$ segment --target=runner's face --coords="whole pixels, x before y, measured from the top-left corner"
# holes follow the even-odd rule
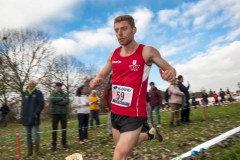
[[[136,34],[136,30],[135,26],[133,29],[127,21],[120,21],[122,22],[115,23],[114,26],[115,33],[118,40],[119,44],[125,46],[129,44],[133,41],[134,37],[135,32]]]

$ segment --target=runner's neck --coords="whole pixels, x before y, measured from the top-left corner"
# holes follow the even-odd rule
[[[139,45],[139,44],[135,42],[135,43],[127,45],[128,46],[122,46],[122,47],[120,55],[124,57],[132,55],[134,52],[135,54],[135,52],[137,49]]]

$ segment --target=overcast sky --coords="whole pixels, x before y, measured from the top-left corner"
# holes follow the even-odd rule
[[[100,69],[105,63],[110,53],[119,45],[116,40],[113,30],[113,18],[121,14],[130,14],[135,18],[138,31],[136,34],[136,41],[143,44],[153,46],[159,50],[163,58],[176,68],[177,73],[184,76],[185,82],[189,81],[191,85],[190,91],[198,91],[202,89],[217,91],[221,88],[236,91],[238,87],[237,83],[240,82],[240,71],[239,67],[240,59],[240,0],[204,0],[200,1],[182,0],[130,0],[62,0],[0,0],[0,29],[5,28],[38,28],[47,32],[50,36],[59,53],[74,55],[83,62],[87,64],[93,64]],[[159,89],[165,90],[168,84],[160,78],[157,67],[153,66],[150,74],[149,81],[154,81]]]

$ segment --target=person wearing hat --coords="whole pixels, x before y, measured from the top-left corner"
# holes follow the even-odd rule
[[[67,130],[66,132],[67,126],[67,116],[68,110],[69,98],[67,94],[63,92],[62,87],[63,84],[59,82],[58,81],[55,85],[55,90],[51,93],[50,98],[51,109],[52,119],[52,126],[53,130],[52,135],[52,149],[54,152],[57,148],[57,135],[58,125],[59,121],[61,123],[62,135],[62,139],[61,141],[63,148],[69,148],[69,147],[67,143]]]

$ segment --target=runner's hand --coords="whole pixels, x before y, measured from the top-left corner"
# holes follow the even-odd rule
[[[90,88],[94,88],[98,86],[102,83],[102,79],[101,79],[97,77],[95,77],[95,78],[91,80],[89,84]]]
[[[174,69],[162,71],[164,70],[160,69],[159,70],[160,74],[162,78],[163,79],[167,81],[171,81],[170,82],[176,79],[176,71]]]

